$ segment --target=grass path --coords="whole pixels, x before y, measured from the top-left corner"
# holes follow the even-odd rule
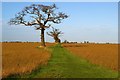
[[[78,57],[70,53],[70,52],[59,45],[52,47],[49,48],[52,50],[52,56],[50,61],[49,59],[48,65],[44,66],[30,74],[30,75],[25,76],[25,77],[34,78],[113,78],[117,77],[117,72],[113,72],[113,71],[102,68],[95,65],[91,64],[85,60],[81,59]]]

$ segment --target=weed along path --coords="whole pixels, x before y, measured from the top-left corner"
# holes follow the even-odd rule
[[[36,71],[32,72],[31,74],[26,76],[26,77],[37,78],[116,78],[117,76],[117,72],[112,71],[107,69],[102,68],[98,66],[91,64],[85,60],[84,59],[80,59],[80,58],[70,53],[70,52],[59,45],[55,46],[49,48],[52,50],[52,56],[47,65],[42,67]]]

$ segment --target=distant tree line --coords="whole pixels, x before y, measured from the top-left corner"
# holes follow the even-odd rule
[[[87,43],[96,44],[114,44],[112,43],[107,42],[105,43],[91,42],[87,41],[79,42],[72,42],[65,40],[61,43],[70,43],[68,44],[77,43],[89,44]],[[38,42],[25,41],[23,42],[24,41],[2,41],[5,43],[10,43],[8,42],[13,43],[40,43]],[[48,42],[47,42],[45,43],[50,43]]]
[[[71,41],[73,42],[66,40],[65,40],[61,43],[70,43],[68,44],[73,43],[79,43],[90,44],[88,43],[95,44],[113,44],[108,42],[104,43],[92,42],[88,41],[78,42],[74,41],[76,42]]]

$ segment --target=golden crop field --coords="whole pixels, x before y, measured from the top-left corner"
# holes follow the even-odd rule
[[[2,77],[6,77],[13,74],[18,74],[29,73],[33,70],[35,69],[40,65],[42,65],[47,64],[47,63],[51,56],[50,52],[46,49],[41,48],[41,49],[36,47],[40,45],[40,43],[2,43]],[[86,59],[87,60],[92,63],[95,64],[102,66],[107,67],[114,70],[118,70],[118,45],[116,44],[62,44],[63,47],[68,49],[70,51],[75,55],[79,56]],[[47,43],[47,46],[51,46],[55,44],[52,43]]]
[[[36,68],[37,68],[38,65],[41,65],[46,64],[49,59],[51,55],[48,50],[42,49],[37,48],[38,45],[39,47],[40,43],[2,43],[2,76],[4,77],[14,74],[18,74],[18,73],[20,74],[28,72],[30,72]],[[53,45],[51,44],[47,44],[47,46]]]
[[[109,68],[113,70],[118,70],[118,45],[116,44],[64,44],[62,45],[74,54],[78,56],[86,59],[90,62],[94,64],[95,64]]]

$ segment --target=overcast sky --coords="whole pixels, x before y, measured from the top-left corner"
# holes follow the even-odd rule
[[[60,11],[64,12],[70,16],[68,17],[70,18],[63,20],[61,24],[54,24],[53,26],[56,28],[60,29],[64,34],[60,37],[62,41],[66,40],[71,41],[84,42],[82,41],[99,42],[107,42],[116,43],[118,40],[118,3],[116,2],[102,2],[104,3],[98,2],[73,2],[54,2],[57,6],[59,8],[58,11]],[[6,2],[8,3],[3,2],[2,5],[2,24],[3,22],[2,29],[3,41],[40,41],[40,31],[36,31],[34,27],[28,27],[17,25],[19,26],[10,26],[8,23],[9,19],[14,17],[16,13],[20,12],[25,6],[28,6],[34,3],[35,2],[18,2]],[[52,39],[52,37],[45,35],[45,39],[47,42],[51,42],[55,41]],[[52,3],[42,3],[38,2],[35,4],[41,4],[50,5],[54,3],[50,2]],[[51,30],[49,29],[45,30],[47,31]],[[46,32],[45,33],[46,35]]]

